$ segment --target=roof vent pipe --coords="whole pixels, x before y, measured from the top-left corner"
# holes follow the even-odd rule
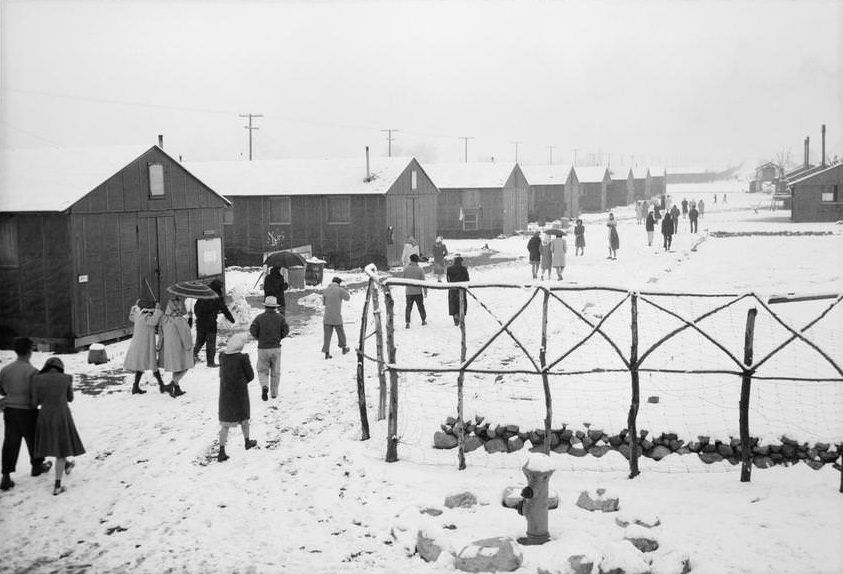
[[[365,181],[367,182],[371,181],[370,168],[369,151],[369,147],[367,146],[365,147],[366,163],[366,176]]]
[[[825,149],[826,135],[826,125],[822,123],[821,132],[822,140],[821,145],[821,149],[822,153],[821,158],[821,167],[825,167],[826,164],[825,159],[826,147]]]
[[[805,169],[809,168],[809,163],[810,141],[810,137],[808,136],[805,140],[805,150],[804,167]]]
[[[163,137],[165,137],[161,134],[159,134],[158,137],[158,147],[162,149],[163,151],[164,146],[163,141]]]

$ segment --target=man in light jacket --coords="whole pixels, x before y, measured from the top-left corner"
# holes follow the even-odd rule
[[[338,344],[344,354],[349,352],[346,340],[346,335],[344,331],[342,315],[342,302],[350,300],[350,295],[347,289],[341,285],[342,281],[341,277],[334,277],[331,283],[323,291],[324,315],[323,319],[324,339],[322,351],[325,355],[325,359],[331,359],[330,350],[330,344],[335,329],[337,333]]]
[[[426,325],[426,312],[424,304],[424,298],[426,295],[426,288],[414,285],[407,285],[406,290],[405,323],[406,328],[410,327],[411,312],[414,304],[418,306],[419,314],[422,321],[422,325]],[[409,256],[409,263],[405,268],[403,272],[403,278],[425,281],[425,271],[418,266],[419,256],[414,253]]]
[[[289,327],[284,316],[277,311],[279,305],[275,296],[267,296],[264,303],[265,311],[257,315],[250,326],[250,333],[258,342],[257,370],[258,378],[262,388],[262,400],[267,402],[270,389],[272,398],[277,398],[280,380],[281,340],[289,334]]]

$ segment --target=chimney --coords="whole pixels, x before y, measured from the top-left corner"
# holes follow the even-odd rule
[[[809,165],[810,137],[808,135],[805,139],[805,150],[804,163],[804,167],[806,170],[809,166]]]
[[[369,151],[369,147],[367,146],[365,147],[366,161],[366,176],[365,181],[368,182],[371,180],[370,171]]]
[[[826,125],[822,123],[821,132],[822,141],[821,144],[821,153],[822,151],[821,160],[821,167],[825,167],[826,163],[825,162],[825,156],[826,150],[825,146],[826,132]]]
[[[163,151],[164,146],[163,141],[163,137],[165,137],[161,134],[159,134],[158,137],[158,147],[162,149]]]

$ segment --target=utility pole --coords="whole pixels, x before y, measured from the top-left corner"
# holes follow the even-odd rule
[[[576,166],[577,164],[577,152],[578,152],[580,148],[574,148],[571,150],[573,154],[573,166]]]
[[[520,141],[513,141],[512,143],[514,144],[515,148],[515,162],[518,163],[518,148]]]
[[[392,136],[392,133],[395,132],[397,133],[400,130],[394,129],[384,129],[379,131],[384,132],[388,134],[387,138],[388,142],[388,157],[391,157],[391,144],[394,139]]]
[[[547,146],[549,150],[549,164],[551,164],[552,166],[553,160],[553,149],[557,146],[554,146],[550,145],[552,146]]]
[[[458,138],[464,140],[465,144],[465,151],[464,162],[466,163],[468,162],[467,158],[468,152],[468,140],[473,139],[475,138],[473,137],[465,136]]]
[[[250,114],[240,114],[239,117],[248,118],[249,122],[247,126],[244,126],[245,129],[249,130],[249,161],[252,161],[252,131],[260,128],[256,127],[252,127],[252,118],[263,118],[262,114]]]

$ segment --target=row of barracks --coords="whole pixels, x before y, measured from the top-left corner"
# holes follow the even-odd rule
[[[665,170],[590,168],[553,165],[530,166],[501,162],[421,165],[415,158],[359,158],[347,160],[274,160],[218,162],[180,162],[167,153],[160,138],[157,146],[137,147],[19,150],[0,153],[0,280],[5,295],[0,299],[0,346],[8,347],[16,336],[27,335],[48,348],[81,348],[95,342],[117,339],[132,333],[127,312],[137,298],[167,300],[167,286],[180,281],[223,279],[225,265],[261,265],[265,252],[310,245],[313,253],[335,268],[355,268],[373,262],[379,266],[397,265],[407,236],[416,237],[422,253],[429,254],[436,236],[489,238],[526,229],[528,221],[549,221],[590,211],[600,211],[664,193]]]

